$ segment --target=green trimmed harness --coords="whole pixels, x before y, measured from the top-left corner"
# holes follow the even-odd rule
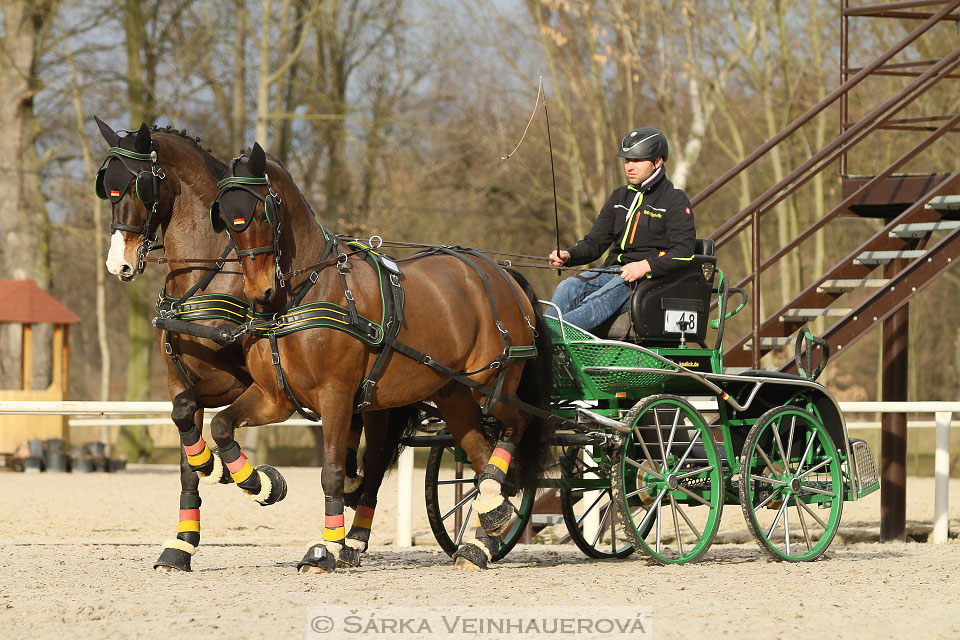
[[[218,319],[241,325],[246,321],[248,302],[226,294],[197,294],[198,290],[203,292],[224,265],[222,261],[209,268],[204,276],[179,298],[167,295],[165,286],[161,289],[155,308],[158,316],[191,321]],[[194,384],[182,363],[179,355],[174,351],[169,331],[164,331],[164,350],[173,363],[179,376],[188,388],[193,388]],[[232,240],[220,256],[220,260],[224,259],[236,248]]]

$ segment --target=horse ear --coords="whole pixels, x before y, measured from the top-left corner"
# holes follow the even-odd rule
[[[261,146],[256,142],[255,142],[249,156],[248,163],[248,169],[253,177],[265,175],[265,154]]]
[[[110,147],[114,147],[118,144],[119,137],[113,129],[103,121],[96,116],[93,117],[98,126],[102,136]]]
[[[150,144],[151,140],[149,127],[143,122],[137,133],[134,146],[136,151],[139,153],[150,153]]]

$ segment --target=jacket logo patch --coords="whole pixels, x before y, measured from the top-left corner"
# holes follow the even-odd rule
[[[692,213],[691,208],[686,206],[685,211],[687,215],[691,215]]]
[[[651,217],[656,218],[661,218],[663,217],[663,213],[657,212],[650,210],[645,210],[644,213],[645,214]]]

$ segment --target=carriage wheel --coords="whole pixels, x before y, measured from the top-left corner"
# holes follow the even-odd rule
[[[432,447],[426,464],[425,493],[426,509],[431,528],[438,543],[449,556],[454,554],[469,527],[476,527],[476,515],[473,509],[473,501],[478,492],[475,473],[468,462],[456,463],[455,447]],[[491,555],[494,561],[501,559],[516,545],[522,536],[531,516],[535,496],[521,490],[514,495],[506,496],[513,507],[515,515],[506,534],[502,536],[499,549]],[[510,487],[504,486],[505,497]]]
[[[560,489],[561,510],[566,527],[573,542],[589,557],[602,559],[627,557],[634,551],[632,543],[617,527],[617,516],[610,484],[611,462],[607,449],[603,448],[600,462],[595,461],[590,454],[594,447],[586,449],[578,446],[570,446],[565,450],[560,462],[564,481],[572,486]],[[602,488],[583,488],[584,483],[604,484]]]
[[[624,420],[632,430],[623,435],[624,441],[614,457],[612,486],[622,530],[627,534],[636,548],[644,551],[660,564],[676,564],[694,561],[707,551],[719,526],[723,506],[724,486],[721,457],[713,436],[705,420],[689,402],[677,396],[657,395],[643,400],[635,405]]]
[[[770,410],[758,419],[748,434],[741,457],[740,502],[748,527],[762,549],[775,559],[799,562],[816,560],[828,548],[839,527],[843,501],[843,485],[840,459],[832,439],[820,420],[810,413],[796,407],[784,406]]]

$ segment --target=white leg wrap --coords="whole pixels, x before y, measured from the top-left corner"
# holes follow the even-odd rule
[[[197,551],[197,547],[185,541],[178,539],[173,539],[163,542],[163,548],[171,548],[181,550],[193,556]]]
[[[354,478],[346,477],[344,483],[344,494],[351,493],[362,487],[363,481],[362,475],[358,477]]]
[[[204,484],[214,485],[219,483],[223,476],[224,470],[224,466],[218,454],[216,453],[212,453],[214,465],[210,474],[204,474],[198,471],[197,473],[201,480]]]
[[[342,542],[336,541],[325,541],[327,540],[321,542],[331,554],[336,558],[340,552],[343,546]]]
[[[362,552],[365,550],[366,545],[363,541],[354,539],[348,537],[345,540],[346,547],[347,546]]]
[[[250,499],[256,502],[263,502],[269,497],[272,487],[272,483],[269,477],[259,470],[255,472],[257,473],[261,484],[261,488],[260,492],[255,494],[249,491],[244,490],[245,495]]]
[[[480,482],[479,489],[479,495],[476,499],[474,505],[474,510],[479,514],[486,513],[500,506],[504,499],[500,492],[500,483],[492,478],[486,478]]]

